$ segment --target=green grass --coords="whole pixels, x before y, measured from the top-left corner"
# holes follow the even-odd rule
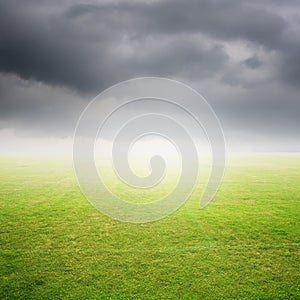
[[[0,266],[1,284],[0,299],[217,299],[300,299],[299,281],[300,213],[300,154],[236,154],[229,157],[223,183],[213,202],[204,209],[198,209],[198,199],[202,188],[198,188],[186,204],[169,217],[156,222],[138,225],[118,222],[105,216],[93,208],[81,193],[76,183],[70,159],[57,156],[48,157],[14,154],[0,154],[0,202],[1,210],[0,237],[1,249]]]

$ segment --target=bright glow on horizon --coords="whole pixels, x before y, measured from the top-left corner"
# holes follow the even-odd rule
[[[21,135],[12,129],[2,129],[0,132],[0,152],[39,153],[63,153],[72,155],[73,137],[71,136],[63,138],[53,137],[49,136],[37,137],[25,134]],[[264,140],[263,137],[255,136],[257,142],[240,137],[236,140],[232,138],[227,138],[227,152],[274,152],[274,149],[280,149],[275,152],[297,152],[297,149],[300,149],[300,141],[291,140],[286,143],[285,147],[276,144],[276,141],[272,141]],[[157,141],[152,138],[150,140],[140,141],[134,146],[137,147],[135,151],[139,150],[142,154],[142,149],[148,150],[148,149],[153,147],[160,150],[163,153],[167,151],[164,147],[167,142]],[[196,145],[200,153],[201,152],[211,152],[207,141],[199,141]],[[110,144],[108,140],[101,143]],[[291,145],[291,149],[289,149],[289,145]]]

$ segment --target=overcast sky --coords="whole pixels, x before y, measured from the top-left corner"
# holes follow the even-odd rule
[[[108,1],[0,0],[0,147],[2,151],[19,149],[22,142],[25,148],[34,144],[42,146],[47,142],[60,146],[71,140],[78,117],[88,102],[104,89],[123,80],[144,76],[160,76],[176,79],[189,85],[202,94],[212,106],[220,119],[229,148],[233,150],[282,151],[300,151],[300,1],[264,1],[190,0]]]

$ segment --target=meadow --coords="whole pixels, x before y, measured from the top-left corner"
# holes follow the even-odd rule
[[[214,200],[204,209],[198,209],[198,199],[203,185],[199,187],[182,207],[166,218],[156,222],[141,224],[123,223],[112,219],[97,211],[83,196],[76,182],[70,157],[55,155],[8,154],[2,153],[0,157],[0,246],[0,299],[300,299],[300,293],[300,153],[265,153],[229,154],[224,180]],[[129,197],[142,196],[122,189],[120,193]]]

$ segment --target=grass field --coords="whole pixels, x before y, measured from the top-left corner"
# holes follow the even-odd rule
[[[81,193],[74,177],[71,159],[58,156],[49,157],[14,154],[0,154],[0,195],[1,217],[0,231],[1,255],[0,271],[1,277],[0,299],[193,299],[300,299],[300,265],[299,257],[300,241],[300,154],[230,154],[223,183],[213,202],[204,209],[198,209],[199,188],[185,204],[171,216],[157,222],[138,225],[118,222],[106,217],[91,206]]]

